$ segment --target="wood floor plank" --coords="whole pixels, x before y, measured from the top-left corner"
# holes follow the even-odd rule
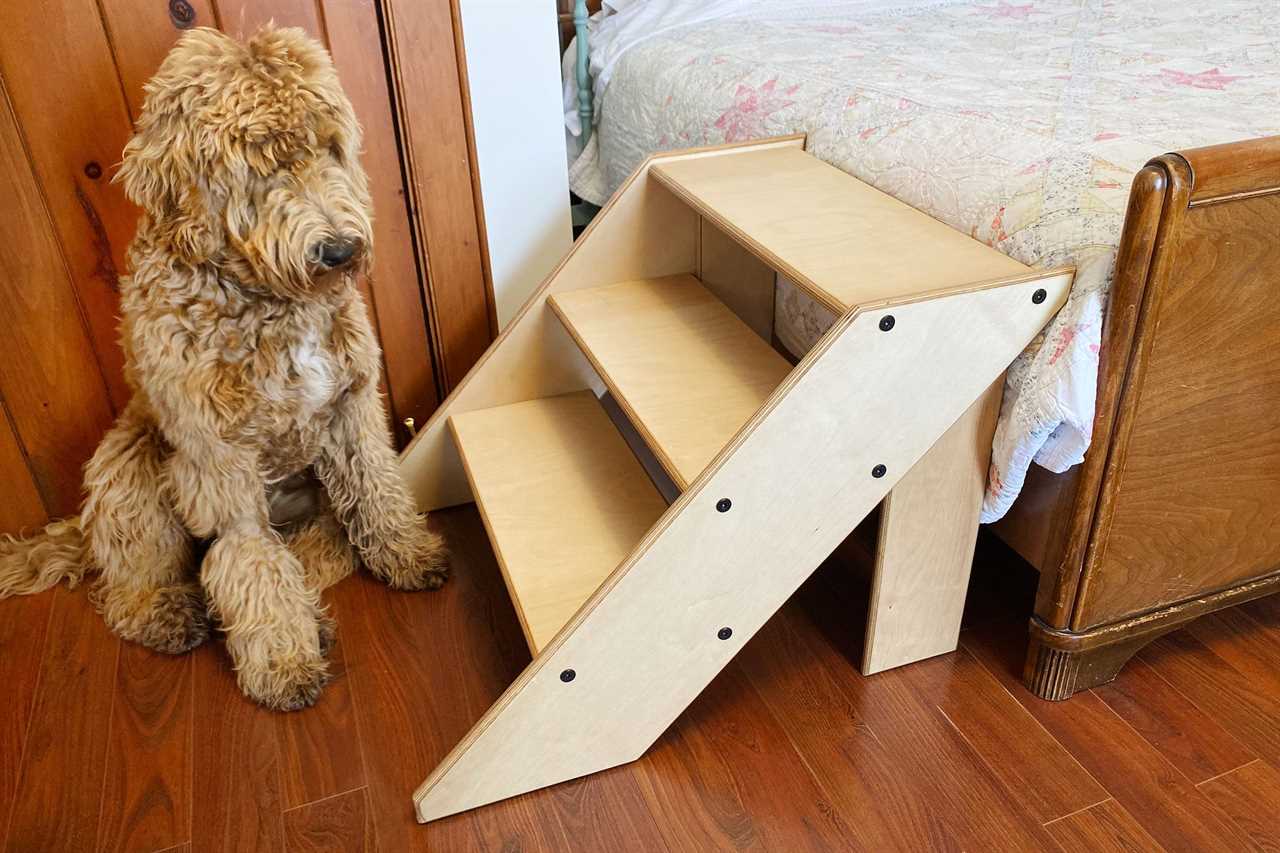
[[[283,817],[288,853],[371,853],[378,850],[372,819],[367,802],[367,789],[360,788],[285,811]]]
[[[1259,760],[1203,783],[1199,786],[1250,838],[1259,850],[1275,853],[1280,850],[1280,772],[1275,765],[1263,760]]]
[[[410,794],[529,661],[527,648],[476,510],[465,509],[432,513],[451,547],[454,578],[438,593],[409,594],[394,592],[366,577],[346,581],[332,589],[335,615],[349,656],[348,668],[364,754],[371,804],[383,850],[445,850],[542,849],[562,851],[615,849],[662,850],[665,844],[642,799],[633,770],[624,768],[509,800],[421,827],[414,822]],[[431,685],[425,700],[414,685]]]
[[[1258,756],[1237,740],[1215,719],[1203,711],[1175,689],[1148,664],[1138,658],[1129,662],[1114,681],[1095,690],[1096,694],[1113,710],[1158,750],[1193,783],[1199,783],[1249,763]]]
[[[738,659],[758,693],[802,756],[855,837],[858,849],[910,851],[945,848],[949,834],[917,779],[902,772],[897,760],[836,684],[851,677],[851,663],[832,649],[793,604],[788,605],[743,649]]]
[[[24,853],[91,849],[96,838],[107,750],[111,700],[120,644],[88,602],[85,589],[69,590],[62,586],[53,593],[53,609],[27,741],[16,802],[7,837],[7,850]]]
[[[279,851],[284,850],[280,762],[275,733],[275,713],[258,706],[240,693],[223,643],[214,641],[192,652],[194,707],[192,835],[192,853],[219,853],[230,850]]]
[[[545,818],[535,836],[548,840],[547,849],[588,853],[606,850],[625,850],[645,853],[670,850],[642,792],[640,767],[633,763],[558,785],[530,795],[526,801],[531,815]]]
[[[281,762],[283,807],[289,809],[365,786],[365,776],[346,666],[347,645],[339,628],[338,640],[329,657],[333,677],[314,706],[297,712],[275,715],[276,730]]]
[[[14,805],[40,668],[55,593],[51,591],[37,596],[14,598],[0,601],[0,682],[5,688],[5,699],[0,704],[0,847],[4,846],[6,832]]]
[[[454,578],[439,592],[407,593],[393,591],[362,573],[330,590],[334,613],[349,654],[348,672],[362,745],[371,808],[381,849],[389,851],[465,850],[482,848],[480,831],[502,814],[510,819],[501,829],[521,826],[521,800],[495,805],[493,813],[471,812],[419,827],[413,814],[412,792],[518,673],[529,655],[478,516],[472,508],[433,513],[450,546]],[[497,847],[528,840],[528,824],[500,839],[485,839]]]
[[[1016,792],[1007,789],[939,710],[922,683],[915,681],[921,668],[930,666],[930,660],[863,678],[853,663],[838,685],[892,755],[899,772],[920,782],[920,795],[945,826],[944,848],[982,849],[997,843],[1013,849],[1052,849],[1055,843]],[[861,660],[863,620],[849,614],[861,612],[862,601],[848,598],[852,585],[834,582],[836,575],[821,574],[803,587],[795,598],[826,639],[849,662]]]
[[[978,658],[1055,738],[1066,747],[1157,842],[1172,849],[1194,849],[1204,851],[1238,851],[1248,849],[1248,843],[1226,814],[1178,772],[1168,760],[1105,704],[1094,692],[1085,691],[1064,702],[1050,702],[1038,699],[1021,685],[1019,677],[1025,652],[1025,626],[980,626],[962,635],[962,645]]]
[[[672,850],[845,850],[854,845],[854,836],[843,817],[832,810],[823,791],[739,666],[732,664],[711,683],[679,720],[660,738],[639,763],[644,794],[651,810],[660,817],[659,827]]]
[[[1112,798],[1103,802],[1050,823],[1046,827],[1064,850],[1090,851],[1090,853],[1161,853],[1165,849],[1158,844],[1121,804]]]
[[[135,646],[119,646],[78,589],[0,602],[0,822],[14,800],[14,834],[0,845],[26,850],[662,851],[745,849],[1280,850],[1280,683],[1270,667],[1276,624],[1269,605],[1251,605],[1172,635],[1143,651],[1114,685],[1051,704],[1033,698],[1018,682],[1026,646],[1023,605],[991,604],[962,636],[963,652],[865,678],[858,673],[866,591],[830,563],[746,647],[722,678],[637,762],[421,826],[413,818],[410,793],[518,673],[529,656],[497,566],[474,508],[433,513],[454,552],[455,579],[438,593],[396,593],[365,575],[330,590],[346,682],[347,712],[325,715],[325,705],[292,716],[265,711],[239,695],[225,652],[217,640],[187,658],[158,658]],[[1090,789],[1081,772],[1114,797],[1039,826]],[[368,784],[287,809],[289,799],[335,789],[353,765]],[[1204,776],[1247,755],[1264,756],[1220,775]],[[176,792],[190,773],[189,812]]]
[[[1269,690],[1267,677],[1256,679],[1238,670],[1212,650],[1197,636],[1184,630],[1162,637],[1139,653],[1140,659],[1150,664],[1181,693],[1208,715],[1218,721],[1233,736],[1256,754],[1274,763],[1280,762],[1280,703],[1280,696]],[[1219,650],[1226,651],[1224,644],[1219,643]]]
[[[1217,612],[1192,622],[1185,630],[1200,641],[1215,654],[1269,695],[1280,695],[1280,634],[1252,618],[1244,611],[1232,608]]]
[[[1240,605],[1237,609],[1247,614],[1275,636],[1280,637],[1280,594],[1274,594]]]
[[[1042,824],[1107,800],[1109,795],[1093,776],[975,659],[963,649],[954,655],[931,660],[927,666],[916,667],[902,675],[920,688],[929,701],[935,704],[1012,795],[1018,798]]]
[[[115,686],[110,738],[96,849],[105,853],[163,849],[187,842],[190,834],[193,715],[192,662],[190,656],[164,656],[133,643],[122,643]]]

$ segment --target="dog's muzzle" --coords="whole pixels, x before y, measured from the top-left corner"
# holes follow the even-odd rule
[[[363,247],[362,241],[355,239],[348,240],[344,239],[322,244],[319,248],[318,254],[321,265],[330,270],[341,267],[351,262],[353,258],[357,257]]]

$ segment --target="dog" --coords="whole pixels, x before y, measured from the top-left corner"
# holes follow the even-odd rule
[[[121,279],[122,338],[132,398],[86,466],[84,507],[78,518],[51,523],[38,538],[0,542],[0,595],[37,592],[65,579],[73,584],[90,571],[101,573],[90,597],[115,634],[163,653],[184,653],[208,638],[211,620],[222,628],[242,692],[265,706],[286,711],[313,704],[330,674],[325,657],[334,629],[321,604],[320,591],[361,564],[385,583],[402,590],[438,588],[449,574],[441,538],[427,529],[400,477],[378,386],[381,354],[354,279],[371,264],[371,213],[367,179],[358,161],[361,131],[326,50],[300,30],[267,26],[242,43],[211,29],[191,29],[178,41],[147,86],[143,109],[116,178],[143,214],[128,253],[129,275]]]

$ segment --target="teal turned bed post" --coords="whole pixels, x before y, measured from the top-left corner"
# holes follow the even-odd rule
[[[578,87],[578,110],[581,126],[581,140],[584,147],[591,137],[593,117],[592,88],[589,70],[588,15],[586,0],[574,0],[573,19],[576,35],[576,79]]]

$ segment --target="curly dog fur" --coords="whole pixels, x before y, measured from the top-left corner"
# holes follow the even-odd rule
[[[86,467],[86,498],[80,518],[53,523],[36,539],[0,541],[0,596],[38,591],[65,579],[75,584],[90,569],[101,573],[91,597],[115,633],[167,654],[185,652],[207,639],[210,616],[222,627],[242,691],[267,706],[287,710],[312,704],[329,676],[325,655],[334,630],[321,605],[320,591],[361,564],[397,589],[436,588],[448,575],[442,544],[425,526],[400,478],[378,389],[381,356],[353,277],[370,264],[371,216],[366,177],[358,162],[361,132],[326,51],[300,30],[266,27],[243,44],[210,29],[185,33],[147,86],[145,105],[117,178],[144,213],[129,251],[130,275],[122,280],[122,337],[133,397]],[[211,541],[197,570],[197,540]]]

